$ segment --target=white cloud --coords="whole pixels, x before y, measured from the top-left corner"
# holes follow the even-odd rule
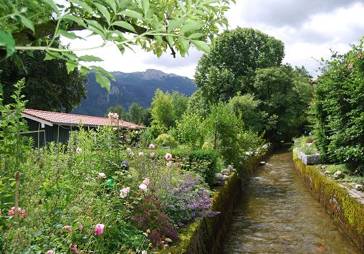
[[[361,16],[364,12],[364,3],[353,0],[257,0],[238,0],[237,4],[233,4],[227,15],[231,28],[239,27],[253,27],[278,38],[285,43],[286,55],[284,61],[294,65],[305,65],[314,75],[318,68],[321,57],[327,58],[330,56],[330,49],[341,52],[349,50],[349,44],[356,43],[364,33],[364,20]],[[101,66],[110,71],[134,72],[152,68],[193,78],[195,68],[201,53],[194,49],[190,51],[190,55],[184,58],[178,56],[175,60],[168,52],[159,58],[136,47],[134,52],[128,50],[122,55],[114,44],[108,44],[104,48],[91,50],[86,52],[81,51],[80,54],[94,54],[104,59]],[[84,41],[78,41],[72,44],[72,48],[91,47],[101,44],[101,39],[92,37]]]

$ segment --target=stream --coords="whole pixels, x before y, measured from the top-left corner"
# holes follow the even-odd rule
[[[260,167],[255,175],[246,186],[245,194],[240,203],[241,205],[235,209],[230,232],[224,245],[224,253],[228,254],[235,253],[247,253],[251,254],[276,253],[308,254],[319,253],[342,254],[359,254],[350,241],[340,232],[319,202],[314,199],[304,185],[302,179],[297,175],[289,152],[274,154],[268,161],[266,165]]]

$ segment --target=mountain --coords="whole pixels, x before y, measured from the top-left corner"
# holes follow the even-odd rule
[[[196,86],[192,79],[191,79],[173,74],[167,74],[158,70],[149,69],[144,72],[135,72],[131,73],[113,72],[115,79],[116,80],[111,82],[111,86],[109,94],[105,89],[100,87],[96,82],[94,73],[90,73],[87,78],[86,89],[86,99],[82,100],[80,106],[76,108],[73,112],[83,114],[99,116],[105,115],[106,110],[111,106],[121,104],[126,110],[134,101],[145,107],[149,107],[154,95],[155,90],[159,89],[170,92],[176,91],[186,95],[191,95],[196,90]]]

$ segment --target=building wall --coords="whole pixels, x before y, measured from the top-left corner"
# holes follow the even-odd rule
[[[29,133],[24,135],[32,138],[34,147],[40,147],[45,145],[45,143],[53,142],[57,142],[64,143],[68,142],[69,138],[70,127],[66,126],[57,126],[59,125],[47,126],[46,124],[45,128],[41,128],[41,124],[35,121],[28,119],[26,119],[28,126],[29,131],[33,132],[35,133]]]

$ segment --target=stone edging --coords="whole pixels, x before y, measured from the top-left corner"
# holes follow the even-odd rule
[[[213,211],[218,211],[222,213],[214,217],[201,219],[196,221],[190,225],[184,231],[180,233],[180,241],[176,246],[172,246],[157,253],[166,254],[218,254],[222,253],[223,244],[231,223],[233,210],[236,206],[240,196],[242,195],[242,186],[243,182],[247,181],[250,176],[253,172],[261,158],[254,158],[247,162],[243,170],[241,170],[238,174],[234,173],[225,183],[222,187],[218,188],[213,197]]]
[[[293,150],[293,159],[295,167],[299,174],[303,177],[305,184],[309,189],[314,197],[321,203],[339,227],[352,241],[358,248],[358,249],[364,253],[364,200],[363,195],[354,190],[351,190],[322,173],[319,167],[314,165],[305,165],[299,157],[296,149]]]

